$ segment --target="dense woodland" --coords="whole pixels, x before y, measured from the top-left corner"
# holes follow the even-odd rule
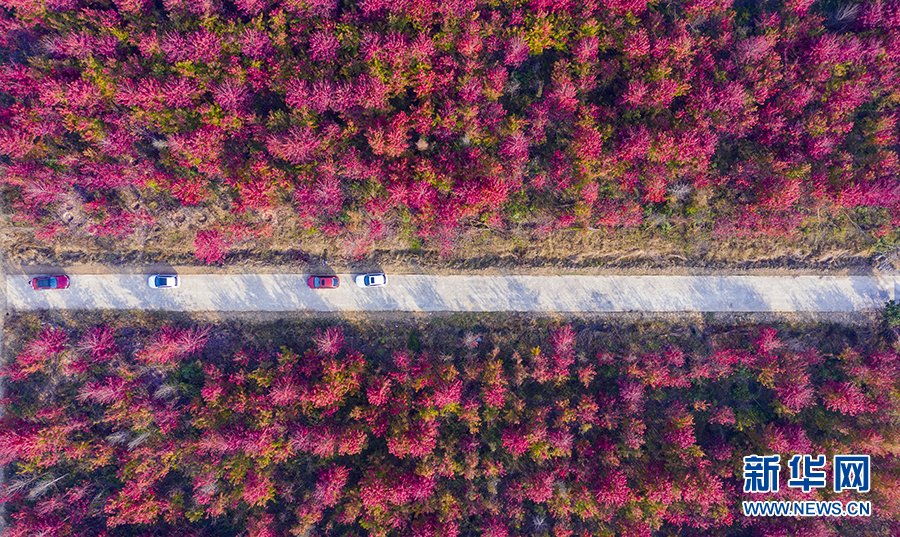
[[[244,330],[166,323],[140,327],[124,317],[88,328],[33,318],[15,322],[25,341],[4,371],[8,384],[0,443],[0,462],[11,465],[4,496],[11,519],[10,537],[37,536],[408,536],[801,536],[897,535],[900,522],[900,355],[839,325],[781,332],[766,326],[660,327],[538,324],[480,332],[450,323],[448,339],[383,324],[363,334],[351,325],[282,325]],[[829,487],[807,493],[787,487],[785,467],[779,494],[743,494],[742,456],[775,453],[786,461],[794,454],[871,454],[872,492],[834,494]],[[739,513],[741,499],[866,499],[874,502],[872,518],[748,518]]]
[[[875,240],[896,241],[900,209],[897,117],[900,112],[900,2],[811,1],[478,0],[0,0],[0,200],[13,225],[49,245],[183,234],[173,215],[197,206],[219,208],[185,236],[200,263],[218,263],[233,249],[283,231],[272,223],[286,213],[308,233],[342,240],[346,257],[366,256],[380,242],[397,236],[449,253],[470,230],[526,229],[533,240],[570,228],[613,234],[639,227],[689,223],[713,238],[773,239],[801,235],[812,225],[853,225]],[[900,358],[893,348],[840,335],[840,344],[804,341],[765,327],[743,327],[719,339],[691,333],[674,341],[660,334],[630,346],[606,346],[594,327],[541,325],[515,339],[476,329],[431,346],[382,336],[351,337],[352,328],[336,325],[283,345],[251,343],[253,336],[224,337],[221,328],[176,323],[150,329],[105,322],[86,328],[32,321],[13,342],[15,356],[3,369],[7,390],[0,439],[0,461],[10,472],[2,493],[13,536],[407,536],[630,535],[763,536],[890,535],[900,533]],[[866,453],[873,457],[872,519],[749,519],[739,514],[743,455]],[[854,493],[800,492],[782,485],[781,498],[850,500]]]
[[[631,227],[690,224],[711,238],[790,238],[815,225],[855,226],[870,240],[895,241],[899,210],[897,124],[900,81],[900,5],[897,1],[565,0],[0,0],[0,178],[13,222],[47,244],[148,234],[176,235],[194,245],[198,261],[219,263],[232,248],[281,232],[271,214],[285,209],[299,228],[342,241],[346,257],[365,256],[383,239],[399,236],[449,253],[465,231],[524,229],[536,240],[560,228],[614,232]],[[224,209],[183,231],[169,217],[183,207],[214,206]]]

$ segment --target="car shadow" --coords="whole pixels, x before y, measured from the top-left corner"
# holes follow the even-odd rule
[[[307,268],[302,272],[308,276],[336,276],[338,275],[336,271],[328,262],[328,252],[326,249],[322,256],[311,256],[307,255],[306,260]]]
[[[137,267],[140,272],[148,276],[158,274],[169,275],[174,274],[178,275],[178,272],[172,264],[168,263],[155,263]]]
[[[303,272],[307,277],[312,276],[327,276],[329,277],[338,276],[337,272],[331,267],[327,265],[318,265],[307,270]]]

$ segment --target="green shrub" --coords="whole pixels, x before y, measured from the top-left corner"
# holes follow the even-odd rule
[[[885,308],[882,315],[884,320],[890,327],[895,328],[900,326],[900,303],[898,303],[894,300],[891,300],[885,303]]]

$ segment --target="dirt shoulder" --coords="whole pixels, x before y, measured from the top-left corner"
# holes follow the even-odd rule
[[[461,263],[406,259],[393,259],[381,261],[377,258],[355,262],[339,260],[326,263],[319,258],[306,262],[293,262],[274,264],[247,262],[217,265],[170,264],[166,263],[124,264],[108,263],[38,264],[7,262],[4,269],[7,274],[37,274],[62,270],[70,274],[145,274],[174,272],[180,274],[243,274],[339,272],[345,273],[385,272],[389,274],[460,275],[536,275],[629,275],[729,276],[736,275],[771,276],[815,275],[850,276],[893,274],[900,268],[900,264],[885,263],[873,264],[869,259],[847,258],[831,263],[805,263],[794,260],[775,260],[713,266],[676,264],[584,265],[572,262],[562,262],[546,265],[519,264],[502,260],[496,264],[490,265],[481,262]]]
[[[356,258],[347,243],[317,234],[285,234],[245,241],[231,250],[220,266],[205,266],[193,256],[192,230],[185,230],[177,241],[167,235],[116,240],[110,238],[70,243],[50,244],[37,242],[26,229],[8,228],[2,245],[10,273],[40,272],[62,266],[72,273],[137,273],[173,270],[186,274],[216,272],[232,273],[303,272],[321,271],[352,272],[382,271],[395,274],[542,275],[558,274],[685,275],[787,275],[795,274],[863,275],[900,270],[900,245],[878,240],[853,228],[803,235],[797,238],[739,239],[714,240],[688,231],[681,233],[659,229],[625,230],[613,233],[602,230],[583,231],[559,230],[537,241],[521,230],[505,231],[475,230],[462,235],[452,249],[444,252],[420,246],[413,238],[394,236]]]
[[[900,270],[900,250],[868,255],[853,254],[848,251],[834,251],[827,255],[788,255],[773,257],[762,256],[728,261],[721,259],[686,259],[672,255],[665,257],[643,250],[636,250],[612,257],[608,255],[587,256],[579,253],[563,258],[524,257],[494,253],[477,256],[443,259],[434,252],[417,252],[390,250],[378,250],[365,259],[353,260],[329,254],[336,250],[319,246],[307,251],[296,250],[268,257],[231,257],[219,265],[198,264],[191,258],[183,258],[182,262],[142,261],[125,257],[110,260],[88,255],[65,259],[37,254],[26,256],[6,256],[5,271],[10,274],[42,273],[63,268],[71,274],[135,274],[174,271],[180,274],[222,273],[227,274],[341,272],[370,272],[381,271],[394,274],[465,275],[705,275],[755,275],[759,276],[796,275],[831,275],[836,276],[889,274]]]
[[[549,327],[570,324],[591,339],[603,340],[603,348],[644,352],[673,345],[697,350],[725,344],[727,339],[753,337],[761,326],[773,326],[778,330],[785,345],[800,350],[812,346],[839,353],[848,347],[871,347],[887,344],[877,313],[829,314],[768,313],[742,314],[655,313],[575,314],[497,313],[449,313],[349,312],[340,314],[309,312],[186,312],[44,310],[39,312],[20,312],[10,316],[5,329],[8,340],[18,342],[6,350],[13,356],[20,351],[21,342],[47,326],[61,327],[73,333],[79,333],[101,324],[117,330],[125,345],[137,345],[164,325],[190,326],[207,325],[213,329],[211,344],[239,340],[250,346],[276,347],[283,345],[299,350],[306,348],[319,330],[336,325],[344,327],[346,336],[356,347],[374,350],[406,346],[412,350],[429,350],[439,353],[456,348],[467,332],[483,337],[479,348],[512,343],[524,344]]]
[[[218,323],[228,320],[253,323],[269,323],[283,321],[335,323],[339,322],[383,324],[389,326],[393,323],[396,327],[413,325],[423,328],[432,323],[452,323],[485,326],[515,321],[522,322],[556,321],[596,325],[625,325],[637,323],[662,324],[686,328],[691,326],[712,325],[765,325],[772,324],[802,326],[822,323],[876,330],[881,322],[881,312],[873,310],[854,312],[744,312],[740,313],[720,312],[709,313],[687,312],[670,313],[662,312],[566,313],[517,312],[507,313],[433,312],[316,312],[308,311],[286,312],[242,312],[238,311],[192,312],[188,315],[194,322]]]

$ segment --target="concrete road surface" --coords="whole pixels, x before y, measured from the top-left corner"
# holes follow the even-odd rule
[[[34,291],[29,287],[27,275],[7,275],[7,302],[10,310],[67,309],[126,309],[194,311],[459,311],[610,312],[635,311],[660,312],[845,312],[879,308],[888,300],[897,298],[900,276],[854,276],[846,277],[812,276],[778,277],[744,276],[463,276],[390,275],[387,287],[363,289],[357,287],[350,274],[340,274],[341,287],[334,290],[312,290],[307,287],[305,274],[217,275],[184,275],[179,289],[154,290],[148,287],[146,275],[79,275],[71,275],[71,286],[68,290]]]

